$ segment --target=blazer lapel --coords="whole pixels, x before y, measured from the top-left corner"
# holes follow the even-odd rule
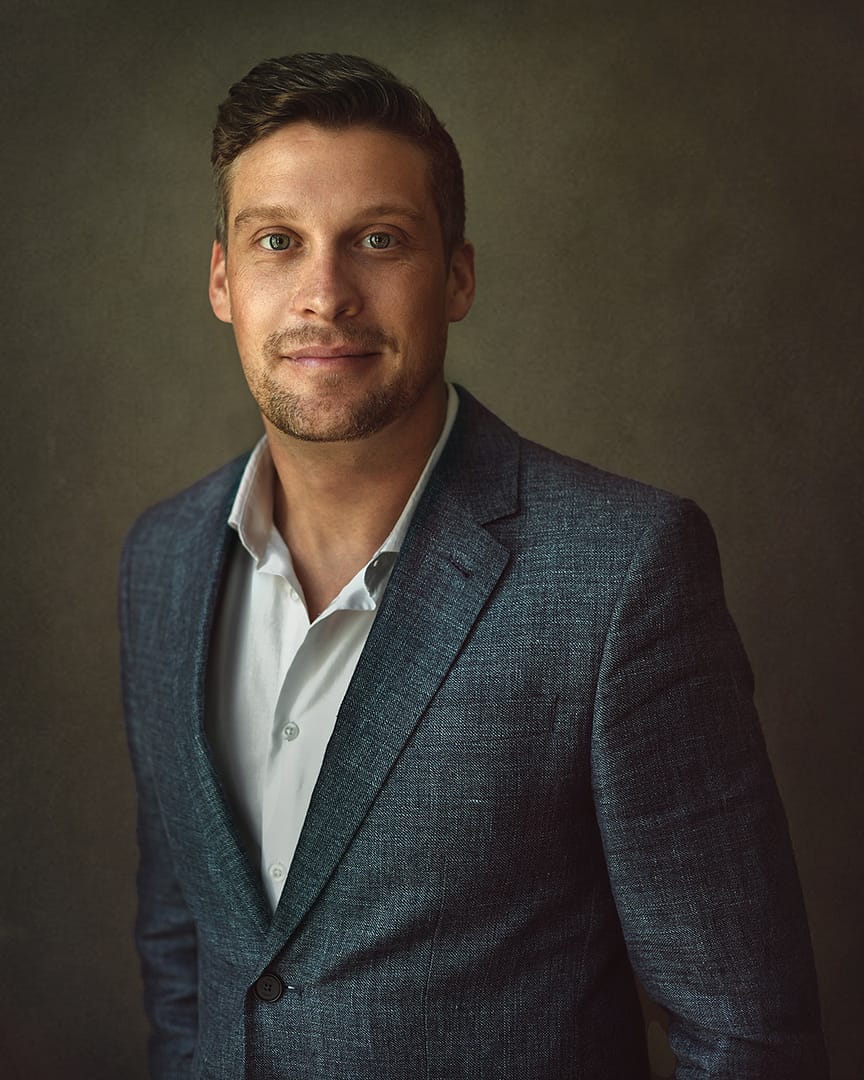
[[[518,438],[462,390],[460,412],[444,453],[421,501],[386,590],[378,614],[338,716],[294,858],[266,943],[272,951],[282,946],[315,901],[356,833],[395,761],[448,672],[508,562],[511,554],[482,526],[517,510]]]
[[[240,930],[243,923],[259,942],[270,920],[262,888],[245,851],[211,757],[204,730],[208,658],[214,619],[229,554],[237,538],[226,522],[246,459],[226,467],[218,482],[204,482],[200,501],[172,555],[174,567],[182,568],[182,578],[175,581],[172,619],[165,654],[170,657],[175,723],[172,731],[189,818],[184,826],[197,852],[207,852],[207,866],[200,870],[212,888],[231,895],[222,901],[231,905]]]

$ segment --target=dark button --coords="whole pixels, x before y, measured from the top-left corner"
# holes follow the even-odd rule
[[[266,972],[256,980],[254,987],[254,991],[258,998],[264,1002],[271,1003],[278,1001],[284,993],[284,986],[279,976],[271,972]]]

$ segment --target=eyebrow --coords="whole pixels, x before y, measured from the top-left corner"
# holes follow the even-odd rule
[[[286,219],[296,218],[298,212],[293,208],[286,205],[269,205],[267,206],[256,206],[245,208],[237,213],[233,222],[235,229],[246,224],[265,220]]]
[[[285,204],[246,207],[239,211],[232,222],[235,229],[251,223],[280,220],[287,221],[296,220],[302,216],[296,208]],[[426,216],[408,204],[389,202],[382,202],[361,208],[354,216],[358,218],[368,219],[393,216],[402,217],[418,224],[426,221]]]

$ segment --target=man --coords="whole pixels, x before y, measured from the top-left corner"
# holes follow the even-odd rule
[[[232,324],[246,378],[261,411],[266,435],[252,453],[142,516],[125,547],[121,587],[125,705],[139,793],[140,905],[137,933],[151,1022],[151,1074],[161,1078],[352,1080],[581,1078],[635,1080],[648,1073],[633,971],[670,1014],[679,1077],[813,1079],[826,1075],[807,930],[786,826],[751,703],[751,673],[724,603],[715,547],[706,518],[690,503],[564,458],[521,439],[464,391],[446,386],[442,372],[448,326],[468,314],[474,294],[473,251],[465,241],[461,164],[451,140],[422,98],[378,66],[353,57],[306,54],[262,63],[231,90],[214,131],[213,160],[219,206],[209,291],[215,315]]]

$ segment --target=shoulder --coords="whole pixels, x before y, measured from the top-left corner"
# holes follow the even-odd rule
[[[693,500],[571,459],[531,443],[522,442],[521,524],[514,545],[538,565],[557,568],[563,588],[575,572],[588,592],[595,596],[606,595],[611,603],[630,596],[639,613],[651,612],[658,626],[673,609],[679,613],[691,603],[723,603],[722,572],[716,538],[707,516]]]
[[[476,470],[480,477],[471,486],[512,485],[520,530],[554,546],[580,544],[630,548],[654,534],[696,532],[703,536],[712,532],[704,514],[692,500],[655,486],[605,470],[522,437],[460,387],[465,433],[462,458],[469,470]]]
[[[658,513],[663,514],[682,501],[681,497],[671,492],[622,475],[618,475],[576,458],[570,457],[520,436],[521,490],[526,503],[539,502],[543,504],[556,501],[560,511],[563,505],[578,505],[582,512],[589,510],[602,516],[612,514],[625,518],[632,517],[639,520]]]
[[[530,519],[545,519],[553,523],[557,533],[567,536],[577,531],[584,540],[592,540],[603,545],[617,544],[632,548],[670,541],[672,537],[693,538],[699,544],[713,545],[713,533],[706,515],[692,499],[624,476],[617,475],[576,459],[570,458],[526,440],[522,440],[521,499],[523,513]]]
[[[194,484],[146,509],[134,522],[127,535],[123,548],[122,563],[125,570],[132,561],[170,558],[176,554],[178,546],[184,546],[191,542],[211,523],[226,521],[249,455],[246,453],[222,466]]]

